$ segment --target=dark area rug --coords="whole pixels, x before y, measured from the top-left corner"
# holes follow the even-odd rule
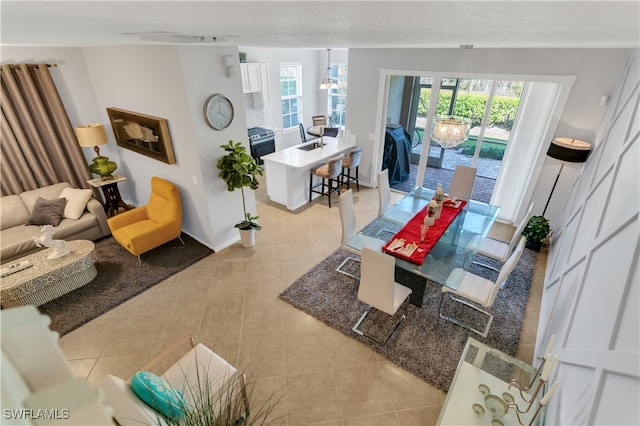
[[[393,318],[374,308],[359,328],[378,340],[382,340],[393,328],[403,313],[406,318],[392,339],[383,347],[353,332],[352,328],[368,305],[357,299],[358,281],[339,273],[334,270],[345,258],[353,255],[340,248],[306,273],[280,294],[280,298],[334,328],[374,349],[391,361],[446,392],[452,380],[459,360],[469,336],[512,356],[516,353],[537,253],[526,249],[504,288],[500,289],[493,307],[488,309],[496,316],[486,338],[440,318],[438,312],[441,296],[441,286],[432,282],[427,282],[422,308],[418,308],[405,301]],[[443,306],[443,314],[467,321],[471,321],[479,327],[484,327],[486,317],[474,317],[474,310],[445,298]],[[496,279],[498,272],[473,264],[468,271],[492,280]],[[500,262],[478,255],[477,260],[500,268]],[[359,276],[359,262],[349,262],[350,271]]]
[[[51,318],[50,328],[64,335],[150,288],[174,274],[184,269],[214,252],[183,232],[184,247],[177,239],[141,255],[143,262],[141,267],[137,257],[130,254],[111,237],[107,237],[95,242],[97,277],[89,283],[71,292],[38,307],[39,311]]]

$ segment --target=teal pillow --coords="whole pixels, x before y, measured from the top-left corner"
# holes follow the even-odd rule
[[[168,418],[178,420],[184,415],[183,410],[185,403],[181,393],[172,387],[167,381],[151,372],[139,371],[131,378],[131,387],[135,394],[142,400],[150,406]]]

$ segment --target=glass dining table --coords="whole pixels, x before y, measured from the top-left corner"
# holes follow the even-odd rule
[[[479,243],[487,234],[495,221],[500,207],[471,200],[470,199],[430,251],[421,265],[415,264],[400,258],[396,257],[396,281],[412,289],[410,303],[421,307],[427,280],[456,290],[460,283],[461,274],[450,274],[455,268],[468,269],[478,249]],[[392,206],[381,216],[374,220],[346,242],[346,246],[358,251],[365,247],[381,251],[383,246],[412,218],[426,206],[435,194],[435,190],[421,187],[416,187]]]

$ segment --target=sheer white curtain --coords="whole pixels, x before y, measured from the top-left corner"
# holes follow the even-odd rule
[[[509,223],[515,223],[519,221],[529,203],[533,185],[537,179],[536,169],[544,160],[548,143],[548,136],[550,128],[554,123],[554,112],[558,106],[558,102],[561,93],[562,83],[554,82],[528,82],[525,87],[514,126],[507,147],[491,200],[491,204],[501,206],[498,220]]]

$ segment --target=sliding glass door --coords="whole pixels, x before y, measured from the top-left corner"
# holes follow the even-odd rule
[[[445,188],[449,187],[456,165],[465,165],[477,168],[477,176],[472,199],[484,202],[490,202],[517,113],[524,82],[520,81],[467,79],[448,77],[440,78],[437,92],[434,92],[434,77],[414,77],[407,130],[411,136],[412,147],[411,152],[412,174],[415,168],[416,176],[423,175],[421,186],[435,188],[438,183],[442,183]],[[454,148],[446,149],[431,141],[428,134],[430,127],[428,119],[430,103],[437,98],[434,115],[452,115],[468,118],[472,124],[468,139],[462,144]],[[427,155],[424,170],[419,169],[420,157]],[[407,184],[397,183],[391,186],[402,190],[408,190]]]

